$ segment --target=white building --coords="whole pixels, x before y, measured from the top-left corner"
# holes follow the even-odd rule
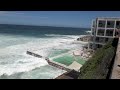
[[[114,38],[119,34],[118,31],[120,31],[120,18],[113,18],[115,17],[108,18],[104,18],[100,17],[102,18],[96,18],[96,19],[92,21],[91,30],[91,38],[88,45],[88,49],[96,49],[101,47],[107,43],[105,42],[107,42],[113,38]]]

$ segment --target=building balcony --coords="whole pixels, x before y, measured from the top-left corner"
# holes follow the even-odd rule
[[[114,28],[115,21],[107,21],[107,28]]]
[[[118,28],[119,30],[120,26],[120,21],[116,21],[116,28]]]
[[[97,33],[98,36],[104,36],[104,33]]]
[[[113,38],[113,35],[114,29],[107,29],[106,31],[106,35],[104,36],[112,36]]]
[[[89,43],[94,43],[103,45],[107,43],[108,41],[112,40],[112,38],[100,37],[96,37],[95,42],[92,37],[91,40],[90,39]]]
[[[97,35],[102,36],[104,36],[105,29],[98,29]]]
[[[106,21],[104,20],[99,20],[98,23],[98,27],[103,28],[105,28],[105,25]]]

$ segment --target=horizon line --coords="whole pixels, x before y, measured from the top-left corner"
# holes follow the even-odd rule
[[[0,23],[2,25],[18,25],[31,26],[42,26],[55,27],[60,27],[73,28],[86,28],[90,29],[90,27],[81,27],[69,26],[59,26],[55,25],[57,26],[51,25],[39,25],[27,24],[20,24],[8,23]]]

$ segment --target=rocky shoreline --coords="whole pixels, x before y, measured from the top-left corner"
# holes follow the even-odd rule
[[[90,35],[87,35],[77,38],[77,41],[81,41],[88,42],[89,41],[91,36]]]
[[[83,46],[83,48],[74,52],[74,55],[78,55],[78,52],[80,56],[84,59],[90,59],[88,58],[92,57],[93,52],[89,50],[87,50],[87,45],[91,38],[91,36],[89,35],[85,35],[76,39],[78,40],[76,41],[84,42],[82,43],[86,42],[86,45]]]

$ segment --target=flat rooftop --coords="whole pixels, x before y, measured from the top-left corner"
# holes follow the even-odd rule
[[[114,20],[120,20],[120,17],[99,17],[96,19],[103,19]]]

